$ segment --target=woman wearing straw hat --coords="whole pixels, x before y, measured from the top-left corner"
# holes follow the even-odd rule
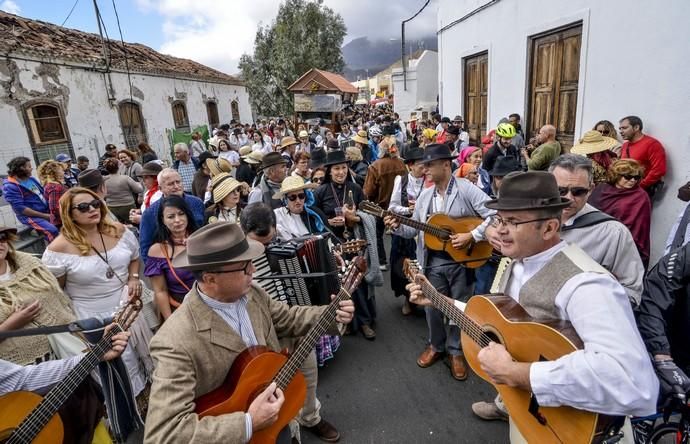
[[[285,241],[308,234],[315,234],[324,232],[327,219],[320,209],[312,207],[308,202],[313,203],[313,196],[310,190],[317,188],[316,184],[305,182],[300,176],[289,176],[282,182],[280,190],[272,196],[276,199],[282,199],[284,206],[274,210],[276,217],[276,226],[278,239]]]
[[[592,160],[593,168],[593,178],[595,184],[604,183],[607,181],[607,173],[610,167],[617,158],[616,154],[612,150],[619,144],[618,141],[612,138],[603,136],[599,131],[592,130],[586,132],[580,141],[571,148],[570,152],[588,157]]]
[[[235,223],[239,223],[241,209],[240,204],[240,199],[242,195],[247,195],[250,187],[244,182],[239,182],[228,173],[220,173],[211,180],[212,195],[214,204],[209,207],[205,213],[205,217],[206,223],[212,223],[220,221],[225,221]]]

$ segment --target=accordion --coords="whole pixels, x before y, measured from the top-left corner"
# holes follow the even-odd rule
[[[261,285],[269,294],[274,299],[285,302],[291,305],[325,305],[330,303],[330,295],[338,293],[341,284],[334,255],[330,250],[327,237],[322,235],[309,235],[293,239],[287,242],[269,245],[266,250],[266,257],[271,275],[291,275],[280,279],[261,280]],[[319,276],[300,277],[304,274],[319,274]]]

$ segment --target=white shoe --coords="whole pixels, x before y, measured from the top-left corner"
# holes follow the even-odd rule
[[[380,265],[380,271],[388,271],[388,268],[386,264],[382,264],[384,265]]]

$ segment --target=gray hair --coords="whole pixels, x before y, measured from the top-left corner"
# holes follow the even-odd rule
[[[163,180],[168,176],[172,175],[173,173],[179,175],[179,173],[176,169],[167,167],[163,169],[158,173],[157,177],[157,181],[159,185],[162,184]]]
[[[189,148],[187,144],[183,142],[179,142],[181,143],[176,143],[173,148],[173,152],[174,151],[179,148],[184,151],[187,152],[189,152]]]
[[[571,153],[566,153],[554,160],[549,167],[548,171],[552,173],[557,168],[562,168],[573,173],[578,170],[582,170],[587,172],[588,179],[589,183],[593,183],[593,165],[591,160],[584,156]]]

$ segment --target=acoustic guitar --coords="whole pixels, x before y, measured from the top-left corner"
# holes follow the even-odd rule
[[[378,217],[392,216],[396,218],[398,222],[424,232],[424,243],[428,249],[447,252],[455,261],[469,268],[476,268],[484,264],[492,255],[493,247],[486,241],[472,242],[467,246],[461,249],[453,247],[450,238],[451,234],[468,233],[483,223],[483,219],[476,217],[463,217],[453,218],[445,214],[437,213],[430,216],[427,222],[420,222],[412,218],[399,215],[391,211],[383,209],[379,206],[369,201],[361,201],[357,209]]]
[[[354,239],[338,244],[334,245],[333,251],[342,254],[356,254],[362,251],[367,248],[368,244],[367,240],[361,239]]]
[[[269,427],[254,431],[250,443],[255,444],[274,444],[281,431],[298,413],[303,406],[306,396],[306,385],[304,377],[299,369],[320,338],[336,318],[336,311],[341,301],[349,299],[361,281],[366,270],[366,260],[358,255],[350,263],[344,275],[340,291],[327,307],[318,320],[301,340],[295,350],[289,357],[283,353],[277,353],[264,346],[255,346],[249,347],[237,356],[232,365],[224,383],[214,390],[195,399],[195,411],[200,417],[215,416],[235,412],[246,412],[253,400],[273,382],[283,391],[285,399],[276,422]]]
[[[405,259],[403,269],[408,279],[421,285],[424,296],[447,317],[461,328],[462,350],[469,365],[476,374],[494,386],[500,394],[509,412],[511,418],[528,443],[570,443],[574,444],[600,442],[609,437],[610,426],[617,418],[568,407],[541,407],[530,392],[500,384],[494,384],[481,367],[477,358],[478,352],[492,341],[503,344],[516,361],[529,363],[555,360],[583,347],[582,342],[569,322],[563,320],[545,321],[532,319],[519,304],[507,295],[473,296],[466,305],[464,312],[436,290],[427,280],[418,279],[420,272],[416,261]]]
[[[28,443],[43,444],[63,443],[64,434],[63,424],[57,412],[59,409],[99,363],[102,356],[111,348],[112,338],[115,334],[127,330],[135,320],[142,307],[142,302],[138,299],[127,304],[115,314],[112,327],[102,338],[80,361],[67,375],[64,380],[55,385],[44,397],[28,391],[19,391],[0,396],[0,442],[8,444],[24,444]]]

